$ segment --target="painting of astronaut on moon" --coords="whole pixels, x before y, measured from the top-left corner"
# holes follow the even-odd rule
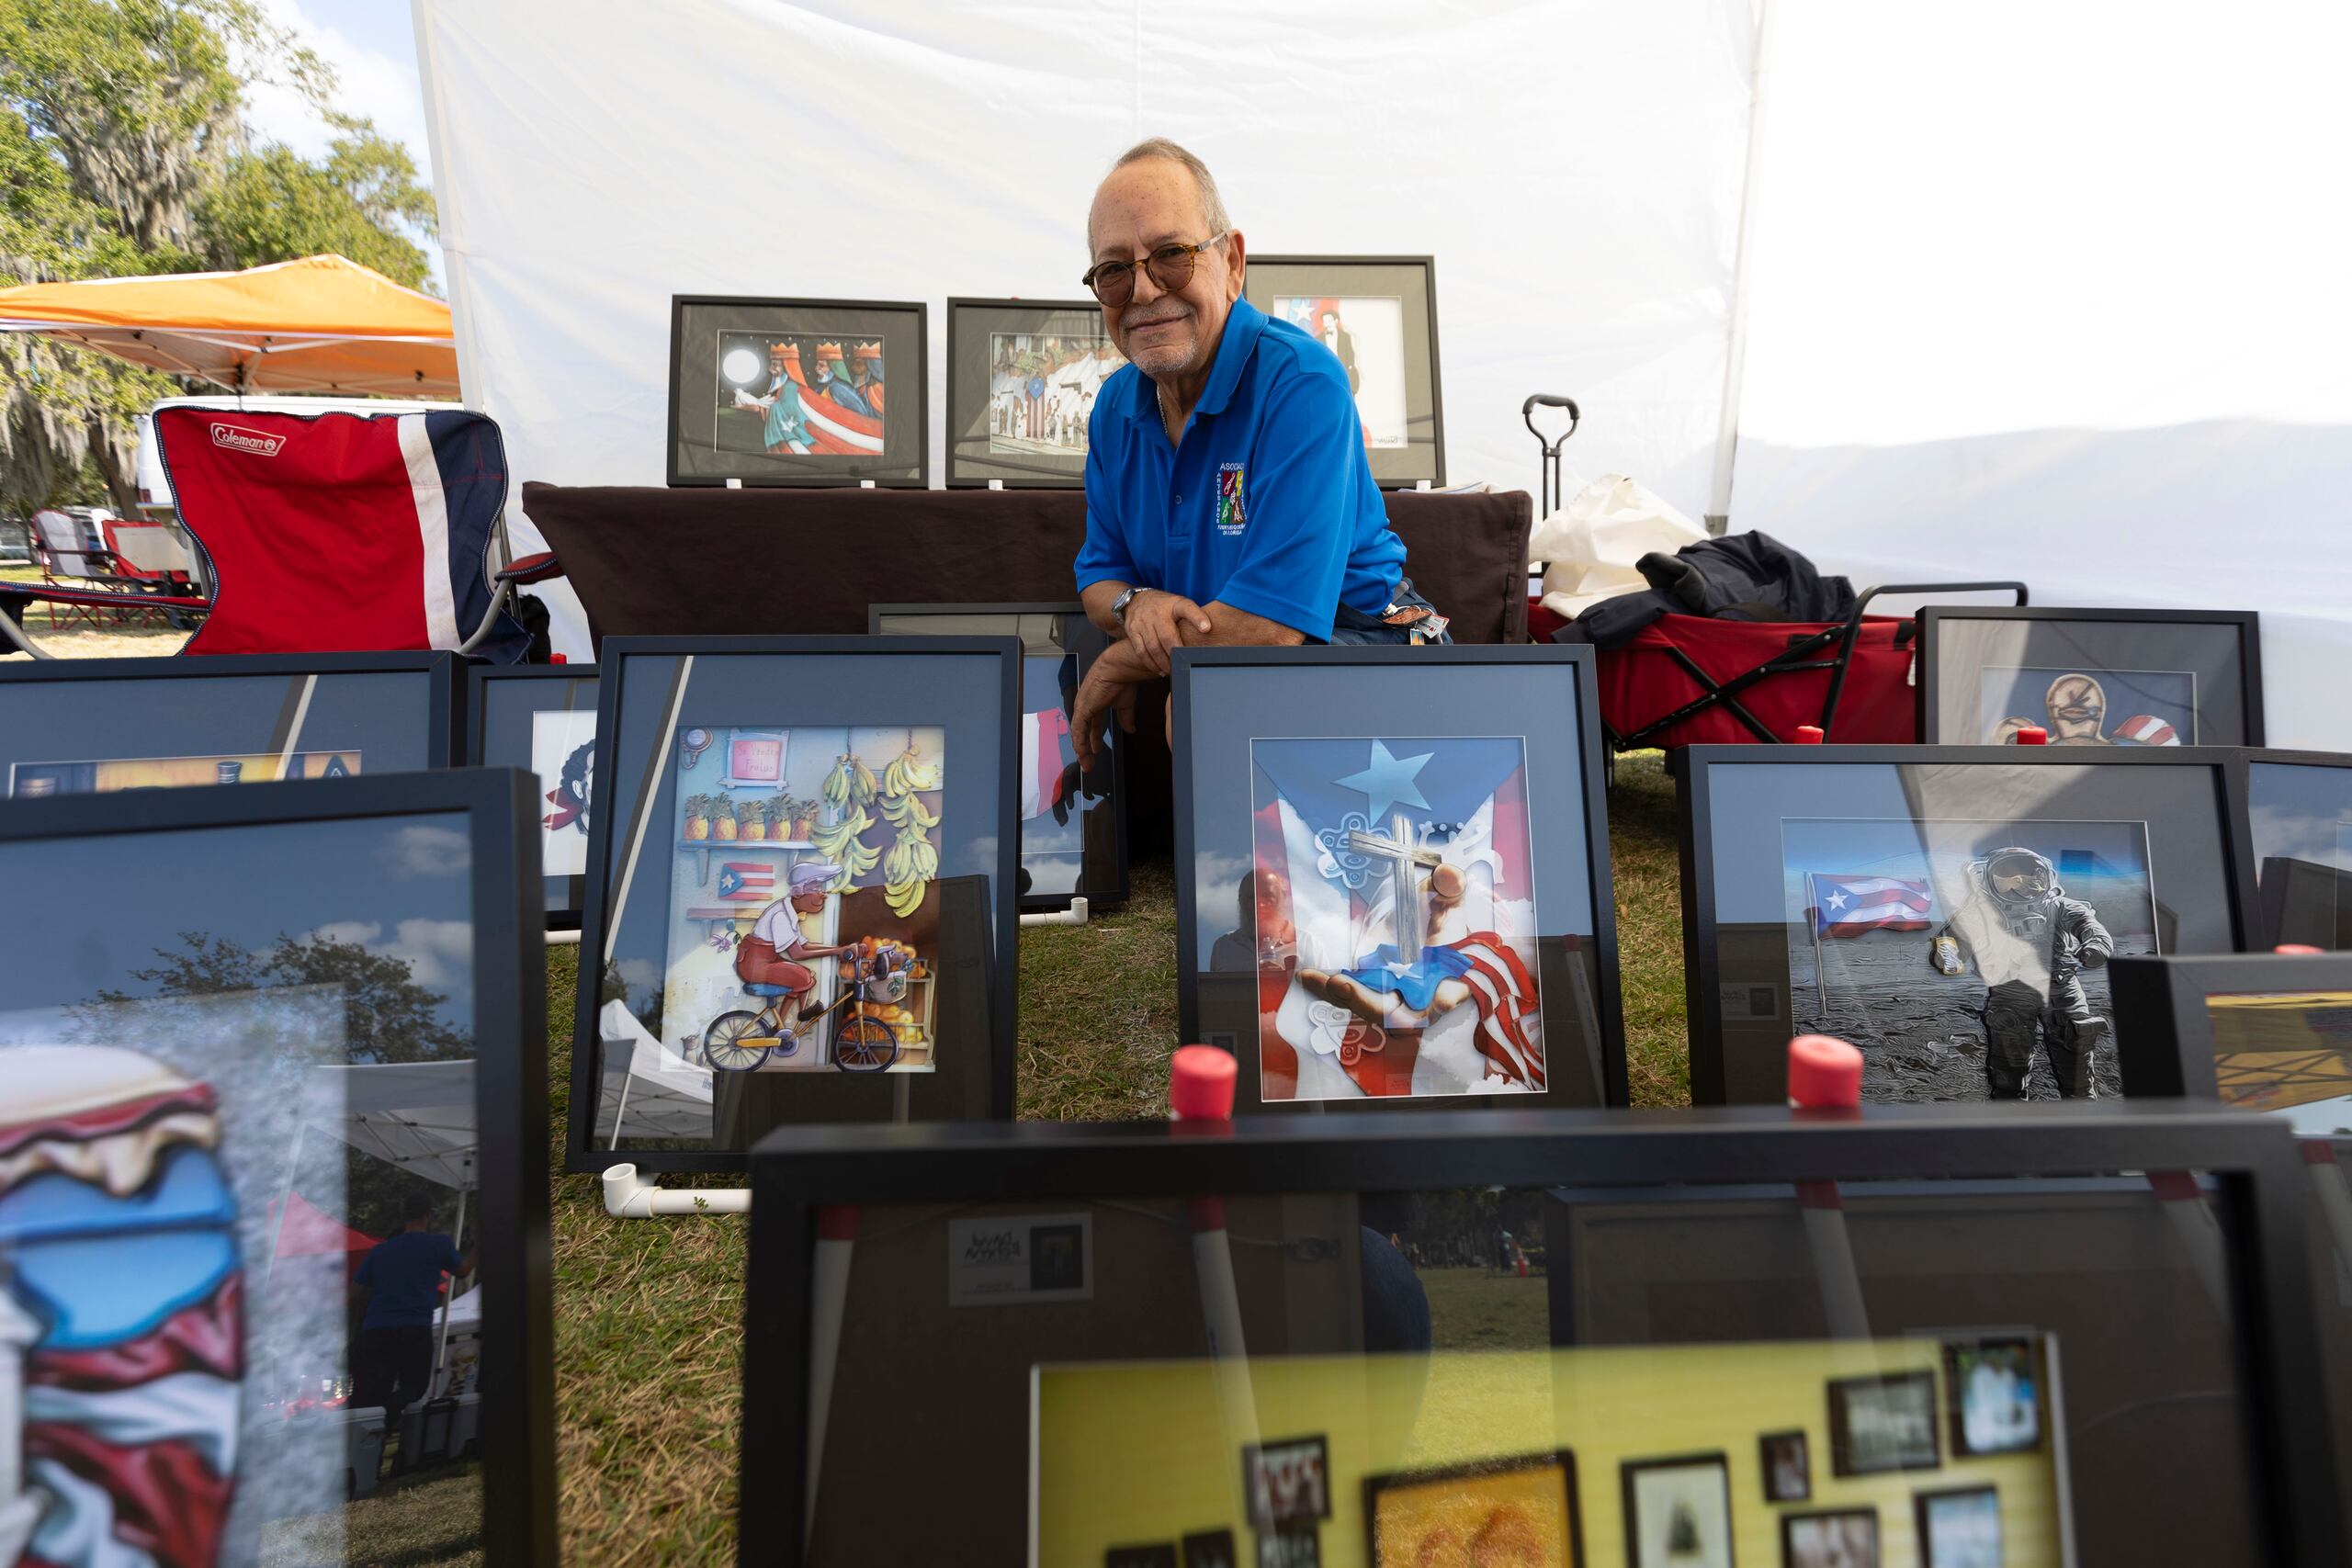
[[[1827,1033],[1854,1043],[1864,1053],[1864,1099],[1872,1102],[2106,1096],[2121,1092],[2112,1041],[2107,959],[2159,950],[2146,826],[2141,822],[1781,818],[1781,894],[1793,1032]]]
[[[1543,1092],[1546,1080],[1523,740],[1517,738],[1262,739],[1252,741],[1253,856],[1241,906],[1250,936],[1237,928],[1217,945],[1254,944],[1244,964],[1213,957],[1213,968],[1254,967],[1259,976],[1258,1036],[1263,1099],[1272,1100]]]

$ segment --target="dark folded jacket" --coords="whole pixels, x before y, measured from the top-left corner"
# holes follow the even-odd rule
[[[1653,552],[1635,563],[1651,590],[1611,597],[1589,607],[1557,639],[1587,641],[1604,649],[1617,647],[1667,614],[1679,614],[1766,622],[1834,622],[1850,616],[1857,597],[1847,577],[1820,575],[1804,555],[1760,532],[1751,532],[1694,542],[1672,556]]]

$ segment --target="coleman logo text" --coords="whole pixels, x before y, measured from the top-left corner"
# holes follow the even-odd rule
[[[284,444],[284,437],[222,423],[212,423],[209,427],[211,440],[215,446],[264,457],[276,457]]]

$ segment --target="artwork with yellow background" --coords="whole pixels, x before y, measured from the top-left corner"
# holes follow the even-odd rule
[[[356,749],[304,752],[227,754],[148,759],[119,759],[81,761],[18,763],[10,768],[10,796],[18,798],[62,795],[110,793],[142,788],[170,788],[230,784],[356,776],[361,772],[361,754]]]

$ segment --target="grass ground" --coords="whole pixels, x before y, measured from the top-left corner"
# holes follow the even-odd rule
[[[732,1562],[742,1307],[743,1221],[728,1217],[628,1224],[606,1216],[593,1176],[556,1177],[552,1189],[560,1525],[566,1562]],[[1113,1119],[1159,1114],[1176,1029],[1175,886],[1169,863],[1135,866],[1128,904],[1080,928],[1028,928],[1020,935],[1019,1114],[1025,1119]],[[1635,1105],[1685,1104],[1688,1086],[1673,786],[1652,752],[1619,761],[1608,801],[1629,1082]],[[1429,1271],[1425,1280],[1450,1348],[1522,1347],[1542,1342],[1543,1280],[1495,1278],[1465,1269]],[[395,1492],[358,1506],[388,1563],[437,1563],[453,1535],[441,1505],[455,1488]],[[576,981],[576,947],[548,950],[551,1167],[560,1169]],[[51,632],[36,613],[32,634],[61,656],[113,657],[170,654],[186,639],[183,632],[115,627]],[[301,1561],[298,1545],[272,1542],[272,1562]],[[29,569],[0,568],[0,579],[35,580]]]
[[[109,624],[96,628],[82,623],[53,628],[46,606],[28,611],[27,631],[46,651],[62,658],[163,657],[175,653],[187,639],[188,632],[158,626],[123,626]],[[39,582],[40,573],[31,566],[0,564],[0,581]],[[29,658],[0,637],[0,658],[29,662]]]
[[[744,1221],[730,1217],[625,1224],[605,1214],[594,1178],[575,1175],[554,1181],[555,1300],[561,1527],[566,1562],[731,1562],[740,1384]],[[1099,1119],[1158,1114],[1163,1104],[1167,1056],[1175,1043],[1175,890],[1168,863],[1137,865],[1127,906],[1079,928],[1025,928],[1020,940],[1019,1114],[1024,1118]],[[1620,761],[1609,805],[1630,1086],[1635,1104],[1666,1105],[1688,1101],[1673,786],[1653,754]],[[1483,1269],[1430,1269],[1423,1278],[1450,1347],[1521,1348],[1544,1342],[1544,1281],[1485,1276]],[[560,1166],[577,950],[548,950],[552,1160]]]

